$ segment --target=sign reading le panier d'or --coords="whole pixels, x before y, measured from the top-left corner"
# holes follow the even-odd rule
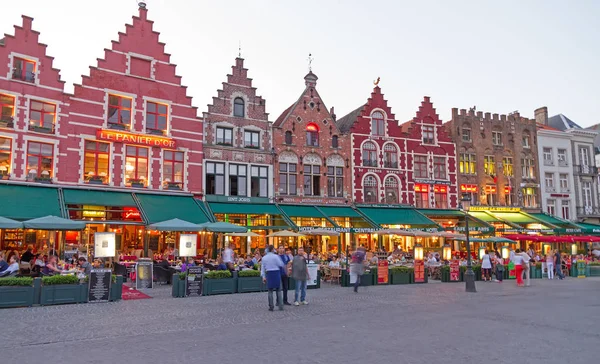
[[[170,138],[160,136],[137,134],[115,130],[109,130],[103,129],[97,131],[96,135],[98,139],[103,140],[140,145],[163,148],[175,148],[176,144],[174,140]]]

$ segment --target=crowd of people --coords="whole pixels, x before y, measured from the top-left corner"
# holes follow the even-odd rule
[[[34,247],[30,245],[21,256],[15,251],[11,251],[7,253],[0,251],[0,277],[24,276],[33,277],[47,276],[66,273],[64,272],[77,273],[85,275],[89,275],[93,265],[84,257],[78,257],[76,253],[67,261],[59,263],[59,259],[56,250],[51,250],[45,253],[35,252]]]

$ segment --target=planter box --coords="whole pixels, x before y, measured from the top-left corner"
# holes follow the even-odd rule
[[[262,281],[262,277],[237,277],[237,292],[239,293],[256,292],[260,292],[266,290],[266,285]]]
[[[0,308],[23,307],[31,307],[34,303],[34,286],[2,286],[0,289]]]
[[[361,276],[361,286],[370,286],[374,285],[374,282],[376,275],[372,272],[368,273],[366,273]]]
[[[111,284],[110,297],[110,301],[118,301],[122,299],[122,293],[123,277],[121,276],[117,276],[116,278],[116,282]]]
[[[178,298],[183,297],[185,297],[185,280],[180,279],[178,274],[174,274],[172,278],[172,297]],[[183,294],[182,296],[181,291],[180,286],[183,286]]]
[[[40,304],[44,305],[65,304],[87,302],[87,284],[72,284],[70,285],[57,285],[43,286],[41,287]]]
[[[390,270],[389,276],[389,280],[390,284],[395,285],[406,284],[410,284],[411,282],[411,274],[410,272],[402,273],[395,273],[391,271]]]
[[[530,278],[533,279],[541,279],[542,277],[542,269],[540,268],[532,267],[534,268],[530,268]]]
[[[588,276],[591,277],[600,277],[600,266],[594,266],[588,265]]]
[[[226,278],[224,279],[204,279],[203,284],[203,295],[208,296],[208,295],[223,294],[229,294],[236,293],[237,285],[237,278]]]

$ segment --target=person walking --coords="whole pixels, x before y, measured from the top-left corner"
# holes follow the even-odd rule
[[[223,251],[222,254],[223,263],[225,264],[228,270],[232,271],[235,269],[234,266],[234,252],[231,248],[229,244],[228,244]]]
[[[481,266],[481,268],[483,272],[483,281],[490,280],[491,282],[491,278],[492,264],[490,256],[488,251],[486,248],[485,253],[482,257]]]
[[[504,271],[504,261],[500,254],[496,254],[495,258],[496,272],[496,280],[500,283],[502,283],[503,279]]]
[[[530,278],[530,274],[531,260],[532,260],[531,256],[524,251],[523,252],[522,250],[521,255],[523,258],[523,274],[525,281],[525,286],[529,287],[531,285]]]
[[[364,272],[364,262],[366,255],[366,249],[361,245],[352,255],[351,265],[350,269],[350,273],[356,275],[356,280],[354,284],[354,292],[356,293],[358,292],[358,288],[361,282],[361,277]]]
[[[565,278],[564,274],[562,272],[562,259],[558,249],[554,249],[554,267],[556,271],[556,274],[559,278],[561,280]]]
[[[278,254],[284,265],[281,271],[281,277],[283,296],[283,305],[291,305],[288,301],[288,292],[289,284],[288,269],[290,261],[291,261],[289,257],[286,253],[283,245],[278,246]]]
[[[263,278],[263,282],[267,284],[269,311],[274,311],[273,292],[276,291],[276,302],[279,310],[283,310],[283,304],[281,288],[281,271],[284,265],[281,259],[274,253],[274,249],[272,245],[268,246],[269,252],[262,258],[261,265],[261,277]]]
[[[295,281],[296,286],[295,287],[294,306],[299,306],[301,302],[302,304],[307,305],[306,296],[307,282],[310,277],[308,272],[307,261],[302,247],[299,247],[297,253],[292,262],[292,277]]]
[[[520,253],[520,249],[516,249],[515,254],[513,257],[511,261],[513,262],[515,266],[516,276],[517,285],[520,287],[524,286],[523,285],[523,261],[524,261],[523,257]]]
[[[550,280],[554,279],[554,257],[552,252],[550,250],[546,256],[545,258],[547,271],[547,275]]]

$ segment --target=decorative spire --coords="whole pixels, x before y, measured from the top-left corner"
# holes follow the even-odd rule
[[[380,81],[380,77],[378,77],[376,81],[373,81],[374,85],[377,86],[378,86],[378,85]]]
[[[241,39],[239,42],[238,55],[238,57],[241,58]]]
[[[308,68],[310,74],[312,71],[312,61],[315,59],[313,58],[311,53],[309,53],[309,55],[307,59],[308,63]]]

